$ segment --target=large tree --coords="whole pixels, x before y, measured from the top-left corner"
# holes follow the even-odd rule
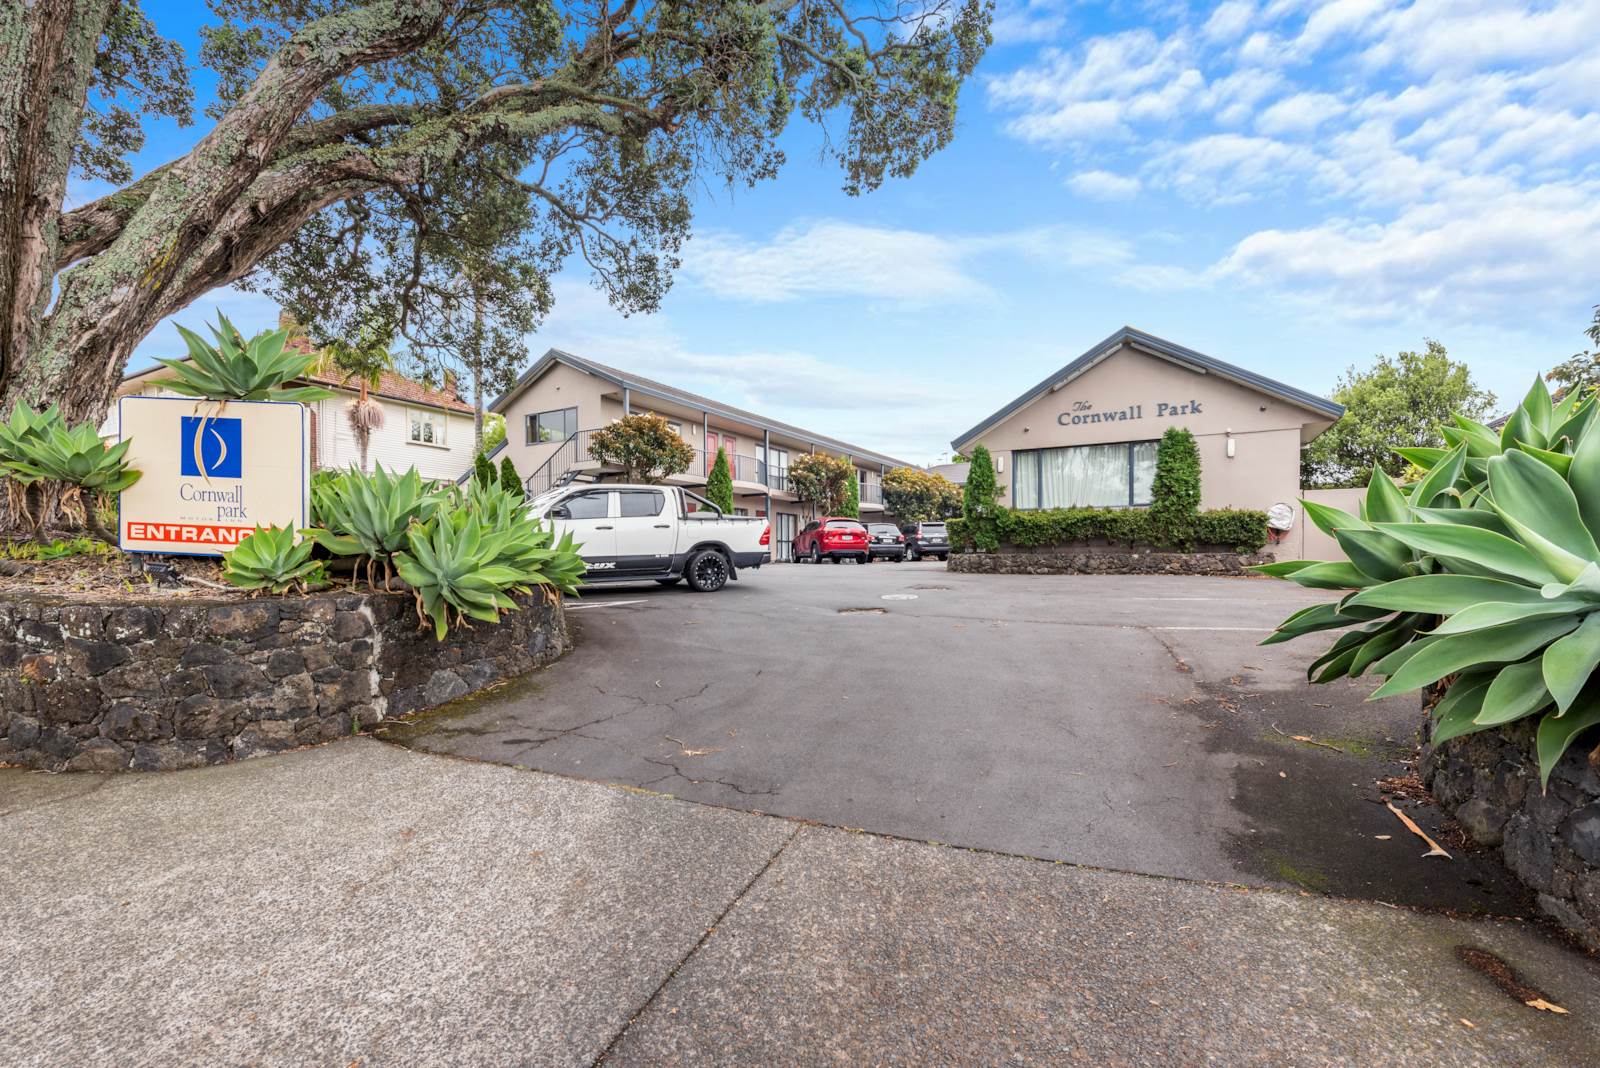
[[[156,323],[216,287],[244,279],[310,224],[330,272],[361,263],[376,213],[406,214],[406,200],[444,176],[491,173],[526,192],[537,209],[539,252],[554,262],[578,254],[621,310],[651,310],[669,282],[689,226],[688,191],[702,184],[750,184],[774,176],[784,157],[778,141],[795,114],[824,127],[823,151],[842,166],[847,193],[870,191],[889,176],[906,176],[954,135],[957,93],[990,41],[988,0],[856,4],[841,0],[570,0],[208,0],[218,22],[204,31],[200,61],[216,74],[217,100],[205,110],[212,124],[189,151],[96,201],[64,210],[70,171],[121,181],[148,115],[188,116],[190,97],[182,53],[157,33],[133,0],[8,0],[0,8],[0,406],[57,402],[70,419],[100,417],[130,353]]]
[[[1311,489],[1365,484],[1375,465],[1394,477],[1403,474],[1407,462],[1393,450],[1402,446],[1436,446],[1444,444],[1439,428],[1449,423],[1455,413],[1479,420],[1491,411],[1495,395],[1476,386],[1466,364],[1450,359],[1444,345],[1428,338],[1424,352],[1402,351],[1392,358],[1380,353],[1371,367],[1361,372],[1352,365],[1338,381],[1331,397],[1347,409],[1341,419],[1311,443],[1302,454],[1302,484]]]

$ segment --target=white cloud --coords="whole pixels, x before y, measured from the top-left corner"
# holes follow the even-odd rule
[[[1140,180],[1134,176],[1122,175],[1103,170],[1091,170],[1075,173],[1066,180],[1066,185],[1078,194],[1091,199],[1106,201],[1128,200],[1136,196],[1142,186]]]
[[[1133,254],[1128,242],[1097,232],[1047,226],[994,234],[950,235],[826,220],[788,226],[766,241],[753,241],[733,234],[716,233],[699,237],[685,249],[682,275],[720,297],[756,303],[773,303],[812,298],[839,297],[910,304],[997,299],[997,295],[982,279],[975,266],[983,256],[1025,257],[1043,266],[1071,270],[1126,262]]]
[[[1229,0],[1217,6],[1206,22],[1203,31],[1207,39],[1215,42],[1230,41],[1240,36],[1248,27],[1255,13],[1254,4],[1243,0]]]
[[[1408,208],[1388,223],[1338,218],[1297,230],[1265,230],[1247,236],[1213,270],[1218,279],[1245,282],[1319,304],[1348,316],[1380,318],[1414,313],[1452,317],[1526,312],[1529,308],[1583,299],[1593,286],[1592,250],[1600,241],[1600,182],[1545,185],[1532,190],[1482,195],[1470,185],[1446,191],[1435,201]]]
[[[1279,100],[1260,113],[1255,122],[1257,130],[1265,134],[1308,133],[1345,110],[1343,102],[1336,95],[1320,92],[1302,92]]]
[[[1362,317],[1451,308],[1458,314],[1506,315],[1516,299],[1542,310],[1572,299],[1574,286],[1593,285],[1594,271],[1571,250],[1595,246],[1593,195],[1600,171],[1600,0],[1230,0],[1186,18],[1089,38],[1070,50],[1051,48],[989,86],[990,105],[1007,115],[1005,129],[1020,140],[1062,151],[1069,188],[1086,196],[1137,192],[1155,208],[1163,192],[1206,207],[1254,202],[1270,208],[1270,225],[1239,216],[1234,234],[1219,234],[1211,268],[1124,264],[1118,277],[1132,286],[1250,285],[1282,295],[1306,294],[1325,311]]]
[[[965,426],[971,420],[972,397],[937,380],[907,376],[876,362],[847,359],[835,362],[806,351],[780,346],[744,347],[720,329],[718,348],[702,347],[684,339],[667,313],[623,318],[597,292],[581,282],[563,279],[556,282],[554,313],[528,342],[531,357],[553,344],[568,351],[869,449],[912,462],[931,462],[930,445],[948,440],[952,427]]]
[[[1065,30],[1068,23],[1065,0],[1003,0],[997,6],[992,27],[992,32],[996,43],[1002,45],[1047,41],[1059,38]]]

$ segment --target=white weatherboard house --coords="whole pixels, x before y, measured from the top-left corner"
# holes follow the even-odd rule
[[[367,455],[367,470],[375,464],[400,472],[414,466],[424,478],[454,480],[471,468],[473,460],[473,414],[471,406],[460,398],[451,382],[439,390],[392,372],[385,372],[368,396],[383,406],[384,426],[372,432]],[[309,404],[311,423],[311,469],[356,467],[360,452],[346,416],[346,407],[359,395],[356,381],[346,382],[339,371],[313,372],[295,383],[316,385],[331,390],[335,396]],[[125,377],[117,395],[177,396],[154,383],[172,373],[159,365]],[[114,438],[120,433],[115,403],[99,430],[103,438]],[[289,344],[309,352],[309,344],[304,337],[292,337]]]

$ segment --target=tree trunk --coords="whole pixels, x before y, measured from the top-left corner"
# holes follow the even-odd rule
[[[444,17],[444,0],[375,0],[357,9],[328,15],[311,24],[268,62],[259,77],[193,150],[155,176],[145,199],[111,242],[90,261],[60,274],[57,301],[27,351],[6,368],[0,408],[18,401],[58,403],[68,422],[102,419],[132,350],[171,308],[170,292],[181,289],[214,232],[222,228],[315,98],[330,82],[369,63],[400,55],[435,34]],[[88,74],[69,106],[61,105],[67,157],[77,135]],[[0,25],[23,35],[26,50],[43,37],[33,19],[6,15]],[[63,200],[40,183],[37,174],[23,174],[22,190],[50,200],[52,214],[59,212]],[[68,43],[87,52],[91,66],[99,35],[80,23]],[[36,0],[36,8],[54,10],[109,5],[110,0]],[[13,301],[0,304],[7,317],[38,321],[38,304],[23,308]],[[254,263],[229,255],[227,279],[212,279],[205,288],[239,277]],[[57,64],[51,88],[64,79],[72,64]],[[48,241],[48,262],[55,265],[57,238]],[[14,0],[4,0],[8,12],[17,6]],[[48,267],[42,285],[48,296]]]
[[[474,455],[483,451],[483,434],[484,412],[482,382],[483,361],[482,356],[482,326],[484,311],[484,302],[478,287],[473,284],[474,314],[473,343],[471,369],[473,377],[474,401]]]
[[[40,320],[50,299],[59,242],[59,217],[97,48],[114,5],[113,0],[5,0],[0,3],[0,398],[37,343]]]

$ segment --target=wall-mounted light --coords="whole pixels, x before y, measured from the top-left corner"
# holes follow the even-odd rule
[[[1226,440],[1225,453],[1227,458],[1234,458],[1236,451],[1236,441],[1230,430],[1225,430]]]
[[[1004,454],[1001,454],[994,457],[994,465],[997,473],[1002,473],[1004,470]]]

